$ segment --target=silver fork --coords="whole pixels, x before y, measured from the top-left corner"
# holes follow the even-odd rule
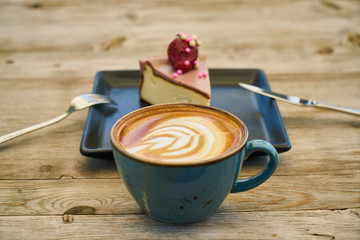
[[[0,137],[0,144],[4,142],[14,138],[33,131],[50,125],[56,123],[70,115],[72,112],[85,109],[91,106],[99,104],[110,103],[115,103],[114,101],[107,96],[98,94],[83,94],[85,95],[80,95],[75,97],[71,100],[70,105],[67,111],[64,113],[50,120],[31,126],[11,133],[4,135]]]

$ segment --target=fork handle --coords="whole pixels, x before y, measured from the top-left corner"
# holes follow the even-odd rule
[[[350,108],[346,107],[338,106],[325,103],[321,102],[316,102],[315,105],[317,107],[325,108],[329,109],[343,112],[351,114],[360,116],[360,110]]]
[[[11,133],[4,135],[0,137],[0,144],[4,142],[14,138],[33,131],[50,125],[60,121],[68,116],[73,112],[69,109],[68,111],[54,118],[44,122],[28,127]]]

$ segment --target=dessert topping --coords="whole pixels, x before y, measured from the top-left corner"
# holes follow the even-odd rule
[[[183,73],[187,72],[193,68],[198,68],[198,47],[200,42],[195,35],[190,36],[189,34],[185,34],[180,32],[174,40],[169,44],[168,49],[168,58],[170,62],[173,66],[175,70],[177,77]]]

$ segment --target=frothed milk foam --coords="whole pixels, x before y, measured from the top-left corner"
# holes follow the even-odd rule
[[[196,110],[192,109],[178,109],[169,109],[166,111],[144,112],[127,119],[123,127],[118,129],[118,144],[130,153],[143,159],[150,159],[154,161],[169,162],[167,161],[186,162],[199,162],[224,155],[230,152],[238,146],[243,134],[239,126],[229,117],[223,114],[200,108]]]

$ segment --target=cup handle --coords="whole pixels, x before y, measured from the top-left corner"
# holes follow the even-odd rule
[[[257,151],[261,151],[266,153],[270,156],[270,160],[264,170],[256,175],[245,179],[236,179],[233,185],[231,192],[232,193],[240,192],[249,190],[258,186],[265,182],[275,171],[278,165],[278,154],[275,148],[269,143],[263,140],[250,140],[246,145],[244,150],[245,152],[244,160],[248,158],[251,154]],[[240,166],[239,165],[236,177],[240,170]],[[241,154],[239,157],[242,158]],[[241,164],[241,161],[238,162]]]

